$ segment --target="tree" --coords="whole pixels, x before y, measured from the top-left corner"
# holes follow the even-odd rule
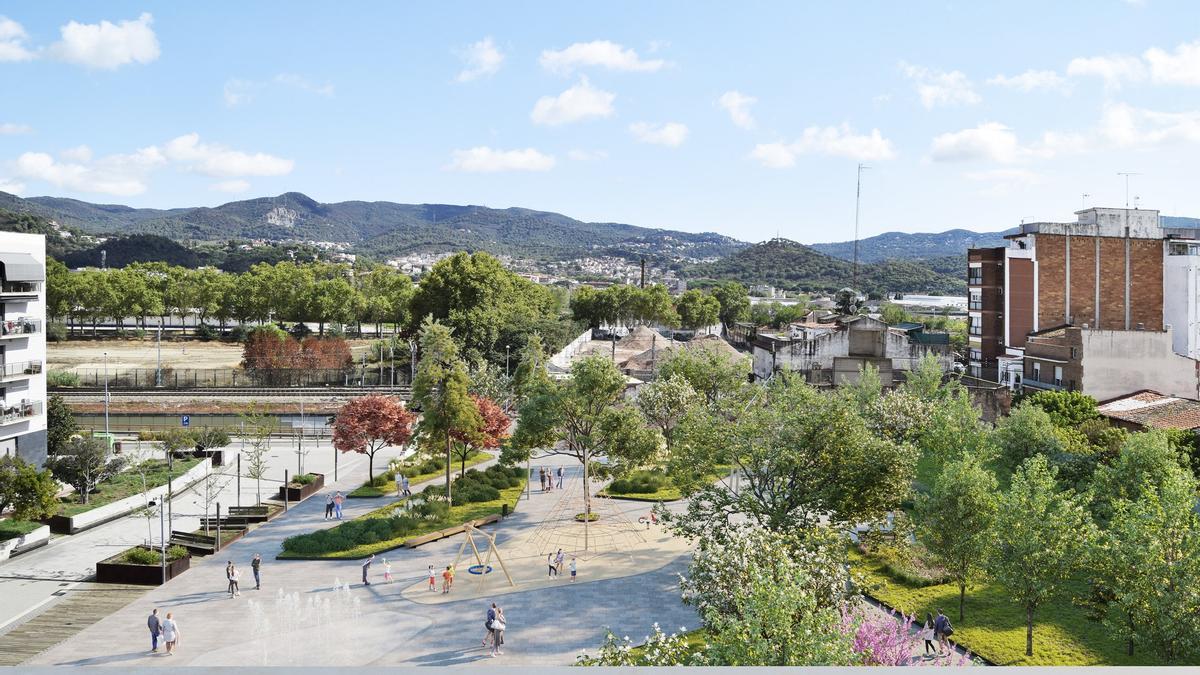
[[[843,288],[837,292],[834,298],[837,310],[842,316],[851,315],[856,315],[861,307],[858,291],[848,288]]]
[[[1080,499],[1070,490],[1062,491],[1056,483],[1055,473],[1044,456],[1034,455],[1024,462],[1013,476],[1009,490],[1000,498],[991,536],[994,542],[986,562],[987,573],[1024,609],[1026,621],[1026,656],[1033,656],[1033,631],[1035,611],[1055,596],[1077,567],[1091,537],[1091,523]]]
[[[675,309],[678,314],[680,325],[686,329],[696,330],[710,326],[718,322],[720,311],[720,303],[716,298],[697,290],[693,289],[685,292],[677,299]]]
[[[249,445],[247,456],[246,476],[256,481],[256,503],[261,503],[262,499],[261,486],[261,480],[266,474],[270,448],[270,439],[275,430],[275,420],[252,402],[239,416],[241,424],[241,432]]]
[[[626,385],[625,378],[613,363],[605,356],[589,356],[573,362],[569,379],[561,382],[548,381],[520,407],[520,420],[510,446],[502,453],[501,461],[509,464],[526,461],[533,449],[538,448],[551,455],[569,456],[582,463],[584,476],[585,550],[587,550],[586,527],[591,511],[590,473],[598,468],[611,475],[620,475],[644,464],[658,446],[658,439],[642,422],[636,410],[622,403]]]
[[[405,408],[400,400],[389,396],[374,394],[350,399],[338,411],[334,419],[332,437],[334,447],[341,452],[354,452],[367,455],[369,459],[368,471],[369,481],[373,481],[373,462],[375,454],[383,448],[404,446],[411,440],[416,416]]]
[[[727,281],[717,285],[711,291],[713,296],[717,299],[720,306],[719,313],[719,319],[726,328],[734,323],[748,319],[750,315],[750,300],[746,288],[741,284],[735,281]]]
[[[530,334],[517,355],[518,364],[514,372],[512,383],[513,405],[518,407],[550,381],[546,366],[546,355],[541,337],[537,334]]]
[[[125,459],[120,457],[109,458],[107,445],[99,439],[74,437],[70,441],[62,454],[48,458],[47,465],[55,478],[75,488],[82,504],[87,504],[91,492],[95,490],[98,484],[119,472],[125,465]]]
[[[1041,391],[1024,398],[1022,405],[1034,405],[1044,410],[1056,425],[1064,427],[1077,427],[1085,422],[1099,418],[1098,405],[1096,399],[1077,391]]]
[[[569,306],[574,320],[581,322],[591,329],[598,329],[607,318],[601,295],[596,289],[590,286],[583,285],[574,291],[569,301]]]
[[[1197,482],[1188,470],[1175,466],[1154,486],[1147,480],[1134,490],[1141,493],[1138,498],[1117,500],[1109,528],[1101,533],[1090,556],[1099,581],[1109,594],[1104,623],[1127,641],[1127,653],[1132,654],[1136,643],[1149,648],[1165,660],[1183,663],[1195,663],[1195,657],[1200,655],[1200,597],[1195,590],[1200,587],[1200,518],[1196,511]]]
[[[443,445],[446,459],[446,500],[451,501],[451,467],[454,433],[472,433],[484,426],[477,408],[469,395],[469,378],[449,328],[428,317],[422,325],[420,336],[421,357],[413,387],[413,401],[420,405],[423,415],[418,429],[427,448]]]
[[[672,352],[658,367],[657,378],[666,380],[677,375],[688,381],[694,390],[702,396],[708,405],[714,405],[727,397],[734,396],[746,386],[750,372],[750,361],[744,358],[732,359],[717,349],[680,349]]]
[[[69,407],[61,395],[57,394],[50,394],[47,404],[47,450],[49,455],[63,454],[72,435],[78,433],[78,426]]]
[[[959,621],[964,619],[965,593],[967,585],[982,570],[991,542],[990,534],[997,507],[998,484],[994,475],[983,467],[976,458],[969,456],[946,463],[928,494],[917,501],[917,530],[921,541],[934,555],[959,587]]]
[[[642,387],[638,393],[636,401],[638,407],[649,422],[658,429],[664,438],[668,455],[671,451],[674,432],[680,421],[693,406],[700,404],[701,399],[688,381],[677,374],[665,379],[660,378]]]
[[[1013,471],[1029,458],[1036,456],[1054,456],[1062,450],[1063,444],[1060,436],[1050,416],[1041,408],[1035,405],[1020,404],[1014,409],[1011,415],[997,422],[995,430],[990,437],[996,450],[1001,467],[1009,471]]]
[[[644,288],[634,289],[633,298],[633,307],[634,317],[639,324],[657,324],[662,326],[673,327],[679,325],[680,318],[676,311],[668,290],[662,284],[654,284]]]
[[[866,361],[860,368],[857,380],[841,387],[841,391],[852,399],[860,410],[864,412],[874,405],[882,395],[882,384],[878,367]]]
[[[718,524],[740,518],[774,531],[811,527],[826,521],[839,525],[875,520],[899,506],[911,488],[917,453],[910,444],[892,442],[874,436],[846,398],[822,394],[798,378],[783,374],[737,398],[724,401],[717,408],[692,411],[680,426],[669,469],[674,481],[693,496],[684,515],[672,516],[677,533],[694,538]],[[735,491],[731,484],[709,482],[719,466],[732,464],[741,477],[742,487]]]
[[[926,354],[913,369],[908,372],[903,387],[908,392],[927,402],[940,400],[944,391],[942,385],[944,372],[937,358],[931,354]]]
[[[477,450],[486,448],[491,449],[498,448],[509,436],[511,421],[500,406],[492,399],[484,396],[472,395],[472,399],[475,404],[482,423],[480,427],[469,432],[456,430],[451,434],[455,441],[454,454],[460,461],[460,476],[465,475],[465,462]]]
[[[58,486],[50,470],[39,470],[34,466],[17,457],[5,456],[0,458],[0,514],[12,509],[11,517],[16,520],[37,520],[51,516],[57,511],[58,505],[57,497]]]
[[[227,429],[220,427],[212,427],[206,426],[192,431],[194,446],[199,452],[205,452],[227,446],[231,443],[230,433]]]
[[[850,635],[843,630],[839,609],[848,600],[848,583],[843,542],[833,531],[818,527],[801,533],[773,531],[759,527],[739,527],[716,539],[702,540],[680,585],[685,604],[695,606],[706,629],[708,646],[704,653],[713,665],[756,666],[852,665],[857,662]]]
[[[1161,430],[1134,434],[1125,442],[1111,464],[1098,466],[1092,478],[1090,491],[1091,495],[1092,512],[1097,522],[1103,525],[1108,523],[1118,503],[1124,501],[1138,501],[1150,494],[1159,492],[1165,482],[1174,478],[1178,470],[1185,468],[1181,457],[1171,445],[1167,434]]]

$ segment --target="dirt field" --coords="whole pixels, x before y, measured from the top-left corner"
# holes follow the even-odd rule
[[[104,352],[108,353],[108,366],[110,370],[137,368],[152,369],[157,367],[157,344],[152,338],[141,340],[71,341],[60,343],[50,343],[47,347],[47,358],[49,369],[78,372],[103,369],[104,365]],[[200,369],[238,368],[242,356],[242,345],[232,343],[187,341],[173,342],[165,340],[161,344],[162,367]],[[370,341],[351,340],[351,347],[357,357],[359,350],[368,348]]]

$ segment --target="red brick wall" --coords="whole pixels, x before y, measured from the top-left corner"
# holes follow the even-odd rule
[[[1133,239],[1131,243],[1131,328],[1136,328],[1138,323],[1143,323],[1146,330],[1158,331],[1163,329],[1163,243],[1158,240],[1145,240]]]
[[[1125,330],[1125,238],[1102,237],[1100,248],[1100,324],[1098,328],[1109,330]]]
[[[1038,290],[1039,296],[1037,306],[1039,328],[1043,329],[1066,323],[1065,306],[1065,236],[1056,235],[1036,234],[1035,239],[1036,255],[1038,263]]]
[[[1025,335],[1033,330],[1034,320],[1034,271],[1033,262],[1027,259],[1011,258],[1008,263],[1009,282],[1008,303],[1008,318],[1010,333],[1008,345],[1014,347],[1025,347]]]
[[[1070,242],[1071,270],[1071,303],[1070,315],[1077,326],[1083,323],[1094,323],[1095,301],[1095,259],[1096,237],[1071,237]]]

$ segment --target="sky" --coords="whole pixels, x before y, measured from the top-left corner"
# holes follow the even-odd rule
[[[213,206],[230,201],[298,190],[322,202],[357,200],[519,206],[562,213],[583,220],[721,233],[752,242],[779,235],[805,243],[853,239],[857,166],[862,162],[861,237],[888,231],[1001,230],[1025,220],[1071,220],[1081,206],[1124,206],[1129,171],[1130,200],[1170,215],[1200,216],[1196,163],[1200,146],[1200,2],[1106,0],[1079,2],[425,2],[214,2],[0,2],[0,191],[148,207]]]

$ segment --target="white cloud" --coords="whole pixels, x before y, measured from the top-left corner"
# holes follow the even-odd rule
[[[754,129],[755,121],[751,114],[750,109],[757,101],[756,97],[745,95],[735,89],[724,93],[718,100],[718,104],[729,113],[732,123],[744,129]]]
[[[23,194],[26,186],[22,183],[12,180],[13,179],[0,178],[0,191],[19,196]]]
[[[206,175],[217,177],[250,176],[275,176],[289,174],[295,165],[293,161],[262,153],[248,153],[230,149],[220,145],[206,144],[200,142],[198,134],[192,133],[177,137],[168,142],[163,151],[166,157],[172,161],[186,165],[190,169]]]
[[[28,36],[22,25],[15,21],[0,14],[0,62],[8,62],[27,61],[33,59],[35,54],[26,47]]]
[[[267,81],[257,81],[234,78],[226,81],[223,90],[223,96],[225,103],[228,107],[234,107],[251,102],[261,92],[272,87],[286,87],[325,97],[332,97],[335,92],[334,84],[330,83],[319,84],[311,81],[300,75],[292,73],[282,73]]]
[[[599,40],[585,43],[575,43],[562,50],[544,50],[538,60],[544,69],[561,74],[568,74],[578,68],[591,66],[602,67],[610,70],[644,72],[653,72],[665,67],[666,61],[659,59],[643,60],[635,50],[607,40]]]
[[[88,145],[80,145],[73,148],[69,148],[59,152],[59,156],[65,160],[77,162],[87,162],[91,160],[93,155],[92,151]]]
[[[972,105],[980,102],[981,98],[974,90],[972,82],[960,71],[940,71],[903,62],[899,65],[904,75],[915,83],[916,90],[925,109],[932,109],[940,105]]]
[[[457,54],[465,66],[455,79],[459,82],[467,82],[486,75],[492,75],[499,70],[504,60],[505,56],[495,45],[491,37],[487,37],[470,45]]]
[[[137,20],[124,20],[115,24],[103,19],[99,24],[84,24],[72,21],[60,28],[61,40],[53,44],[49,49],[50,54],[60,60],[90,68],[111,70],[130,63],[149,63],[157,59],[160,54],[159,42],[151,26],[154,17],[148,13],[142,13]]]
[[[147,189],[142,177],[152,162],[151,157],[139,151],[133,155],[113,155],[91,165],[74,162],[57,162],[49,153],[27,152],[19,156],[15,163],[17,173],[23,178],[41,180],[61,188],[82,192],[106,194],[120,196],[130,196],[140,194]]]
[[[531,113],[533,123],[549,125],[557,125],[595,117],[610,117],[614,111],[612,104],[615,98],[615,94],[592,87],[586,77],[581,77],[579,83],[556,96],[544,96],[538,99]]]
[[[1105,105],[1097,130],[1102,138],[1118,148],[1142,148],[1177,142],[1200,143],[1200,111],[1161,112],[1137,108],[1123,103]]]
[[[674,122],[660,123],[636,122],[629,125],[629,130],[639,142],[674,147],[678,147],[686,140],[689,130],[685,124]]]
[[[985,195],[996,197],[1006,196],[1025,188],[1045,182],[1043,175],[1025,169],[1007,168],[973,172],[967,172],[964,176],[970,181],[988,184],[980,192]]]
[[[234,180],[221,181],[210,185],[210,189],[216,191],[233,194],[246,192],[251,186],[248,181],[240,179],[232,179]]]
[[[593,150],[573,149],[568,152],[568,158],[574,161],[591,161],[607,159],[609,152],[602,150]]]
[[[1137,57],[1125,55],[1102,56],[1072,59],[1067,66],[1067,74],[1071,76],[1091,76],[1098,77],[1104,80],[1106,88],[1114,90],[1119,89],[1123,81],[1139,81],[1146,78],[1146,65]]]
[[[1030,92],[1038,90],[1063,91],[1067,89],[1067,80],[1054,71],[1050,70],[1028,70],[1020,74],[1012,76],[999,74],[987,80],[987,84],[1005,87],[1025,92]]]
[[[28,125],[24,124],[10,123],[0,123],[0,135],[11,135],[26,134],[32,132],[32,128]]]
[[[791,143],[778,142],[756,145],[750,156],[769,168],[787,168],[795,165],[798,155],[815,154],[844,157],[864,161],[888,160],[895,157],[895,151],[891,141],[883,137],[878,128],[865,135],[855,134],[848,124],[837,126],[807,128],[799,139]]]
[[[1144,58],[1149,67],[1152,79],[1155,83],[1188,86],[1200,86],[1200,41],[1178,45],[1172,54],[1158,48],[1151,48],[1144,53]]]
[[[484,146],[480,146],[464,150],[454,150],[451,164],[449,168],[457,171],[486,173],[517,170],[526,171],[545,171],[554,167],[555,161],[553,156],[546,155],[533,148],[517,150],[499,150]]]
[[[973,128],[940,134],[933,139],[930,156],[935,161],[964,161],[985,160],[1006,163],[1016,161],[1022,154],[1016,135],[1008,126],[994,122],[987,122]]]

